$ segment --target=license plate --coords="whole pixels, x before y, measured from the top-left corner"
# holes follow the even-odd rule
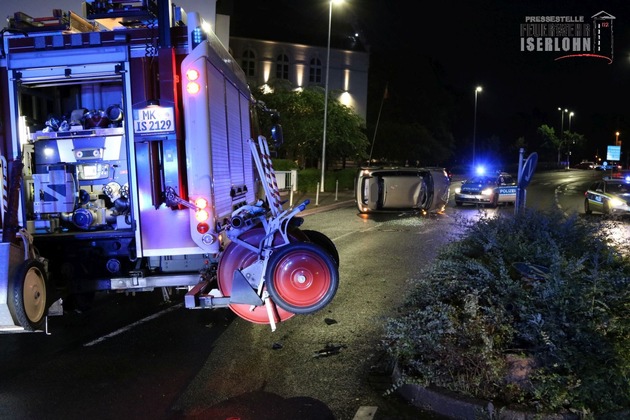
[[[134,129],[134,133],[139,134],[161,133],[168,132],[175,132],[174,107],[157,107],[153,106],[145,108],[133,110]]]

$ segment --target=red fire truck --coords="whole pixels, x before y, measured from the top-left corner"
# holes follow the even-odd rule
[[[285,209],[278,191],[267,139],[259,132],[258,117],[269,111],[252,97],[243,73],[212,30],[208,30],[197,13],[187,13],[165,0],[123,1],[86,1],[83,13],[54,11],[51,18],[33,18],[17,12],[2,33],[0,64],[0,149],[2,172],[2,242],[0,246],[0,332],[46,330],[48,316],[62,313],[63,303],[88,300],[99,292],[135,292],[161,290],[166,300],[181,289],[186,308],[230,308],[240,317],[275,329],[278,322],[321,309],[333,299],[338,285],[338,254],[331,240],[319,232],[300,228],[303,219],[296,216],[309,202]]]

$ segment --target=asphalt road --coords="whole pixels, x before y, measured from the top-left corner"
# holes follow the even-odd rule
[[[308,205],[303,228],[321,231],[333,240],[340,253],[340,287],[332,303],[322,310],[310,315],[297,315],[279,324],[275,332],[271,332],[269,325],[248,323],[227,309],[207,310],[187,310],[181,307],[182,296],[174,295],[171,302],[164,304],[160,293],[140,293],[135,296],[103,295],[89,311],[49,318],[50,333],[0,335],[0,418],[21,419],[146,419],[320,419],[353,420],[357,415],[378,420],[432,419],[440,417],[418,409],[396,395],[383,395],[391,385],[392,363],[385,357],[381,342],[384,319],[395,314],[403,299],[407,281],[420,275],[421,268],[432,260],[440,247],[454,238],[448,233],[457,228],[457,218],[478,216],[479,209],[449,207],[444,214],[427,217],[406,213],[359,216],[349,196],[321,196],[319,206]],[[543,194],[534,189],[527,195],[528,205],[551,205],[558,190],[564,195],[559,201],[567,212],[579,208],[581,189],[590,174],[560,174],[538,177]],[[514,211],[512,206],[487,211],[508,215]],[[333,207],[326,207],[326,198]]]
[[[322,310],[310,315],[298,315],[278,325],[276,332],[271,332],[268,325],[257,325],[236,319],[217,341],[203,368],[179,398],[174,408],[181,412],[181,418],[216,419],[232,417],[243,419],[353,419],[357,413],[372,412],[375,419],[407,419],[438,418],[427,412],[422,412],[397,396],[383,396],[391,384],[392,366],[380,345],[384,317],[395,314],[402,301],[407,281],[434,256],[442,241],[449,241],[445,231],[452,221],[447,215],[439,215],[425,218],[412,213],[380,215],[365,217],[358,215],[352,201],[333,210],[313,213],[305,217],[304,228],[318,230],[329,236],[336,245],[340,254],[340,286],[332,303]]]

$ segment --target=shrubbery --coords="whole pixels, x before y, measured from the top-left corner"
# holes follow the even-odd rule
[[[354,186],[354,178],[358,169],[354,168],[325,171],[325,191],[335,191],[336,187],[340,191],[349,190],[353,190]],[[317,192],[317,184],[321,182],[321,170],[314,168],[309,168],[298,171],[298,189],[302,192]]]
[[[321,169],[315,168],[298,169],[297,163],[289,159],[283,159],[273,158],[273,166],[275,171],[283,171],[298,170],[298,188],[300,192],[307,193],[313,193],[317,191],[317,187],[321,180]],[[332,170],[325,171],[325,191],[334,191],[336,187],[341,191],[354,189],[354,179],[358,169],[351,166],[351,168]]]
[[[422,277],[413,280],[407,300],[399,315],[388,320],[383,344],[398,363],[404,382],[446,389],[464,395],[493,401],[495,406],[527,409],[539,412],[571,412],[589,416],[595,413],[610,413],[630,409],[630,263],[626,254],[627,243],[613,242],[616,232],[626,232],[627,224],[617,229],[613,220],[594,221],[576,215],[567,217],[559,211],[541,212],[525,209],[514,216],[493,218],[486,216],[475,222],[461,221],[462,235],[441,251],[431,266],[423,270]],[[518,261],[546,267],[549,274],[540,280],[526,279],[513,265]]]

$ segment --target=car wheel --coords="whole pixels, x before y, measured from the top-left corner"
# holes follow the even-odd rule
[[[456,201],[455,203],[457,207],[460,207],[464,204],[460,201]]]
[[[589,215],[592,214],[592,211],[590,207],[588,199],[585,199],[584,204],[584,210],[585,214]]]

